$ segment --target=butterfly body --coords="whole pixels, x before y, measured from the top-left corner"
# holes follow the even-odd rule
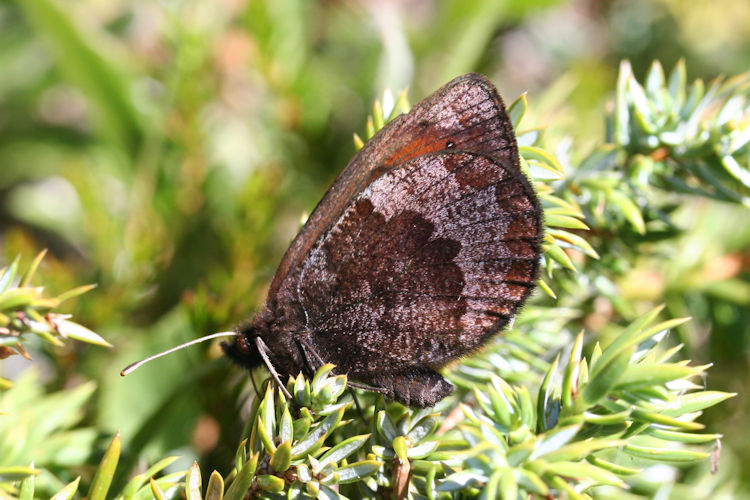
[[[509,321],[535,286],[541,250],[542,214],[532,186],[520,170],[513,128],[494,86],[481,75],[469,74],[454,80],[387,125],[359,151],[325,195],[287,251],[272,282],[266,304],[249,326],[239,330],[233,344],[224,344],[227,356],[249,368],[262,363],[255,338],[260,337],[273,367],[282,376],[311,373],[324,363],[334,363],[339,371],[409,406],[432,406],[453,389],[436,371],[447,362],[476,350]]]

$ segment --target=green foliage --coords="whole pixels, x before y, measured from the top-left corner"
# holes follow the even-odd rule
[[[0,269],[0,359],[15,354],[20,354],[29,357],[22,345],[29,336],[35,336],[48,343],[59,346],[63,343],[61,339],[70,338],[92,344],[112,347],[102,337],[90,330],[70,320],[71,315],[55,312],[63,302],[91,290],[93,285],[78,287],[54,297],[44,296],[44,288],[31,286],[30,282],[46,252],[40,252],[24,273],[19,274],[19,258],[15,259],[10,266]],[[0,386],[10,386],[10,381],[0,378]]]
[[[620,450],[644,463],[688,463],[705,458],[708,454],[695,446],[718,439],[719,435],[694,433],[703,427],[694,421],[702,411],[732,395],[713,391],[700,391],[689,381],[703,373],[704,368],[666,362],[678,349],[663,353],[657,345],[674,321],[651,325],[656,310],[629,326],[615,342],[603,351],[597,345],[589,359],[581,358],[582,335],[578,337],[559,388],[551,383],[558,366],[555,361],[539,391],[536,404],[525,386],[512,386],[493,374],[488,385],[474,388],[475,405],[460,404],[463,419],[443,419],[431,409],[413,410],[392,402],[386,409],[380,401],[369,416],[372,433],[358,434],[365,422],[358,418],[343,418],[352,405],[352,399],[342,397],[346,388],[346,376],[331,376],[332,364],[320,368],[311,382],[300,376],[286,384],[293,398],[290,402],[269,383],[262,399],[256,399],[248,420],[247,435],[236,452],[236,466],[225,480],[213,475],[204,498],[242,499],[248,493],[257,498],[275,498],[280,492],[295,498],[376,498],[387,490],[400,497],[413,496],[441,498],[474,491],[487,498],[517,498],[518,494],[547,496],[560,491],[574,498],[589,498],[583,491],[604,485],[626,488],[626,479],[641,470],[615,463]],[[152,479],[174,460],[167,459],[132,479],[115,498],[166,498],[164,491],[184,483],[186,497],[201,499],[200,470],[196,467]],[[87,497],[105,499],[117,465],[121,445],[118,433],[102,457]],[[79,478],[63,487],[54,498],[73,498],[79,487]],[[33,491],[33,479],[28,478],[18,488]],[[19,467],[4,473],[22,475],[26,472]]]
[[[700,78],[688,86],[684,61],[679,61],[667,80],[660,64],[654,61],[643,86],[637,81],[628,62],[622,63],[618,80],[614,111],[610,117],[607,141],[585,158],[566,186],[581,199],[587,199],[587,217],[593,224],[613,230],[629,228],[638,234],[666,232],[674,227],[669,217],[673,202],[663,192],[692,194],[749,206],[750,172],[746,168],[750,146],[748,131],[748,98],[750,74],[742,74],[727,80],[716,78],[707,90]]]
[[[366,393],[360,394],[366,412],[356,412],[343,375],[333,375],[334,365],[324,365],[310,382],[300,375],[288,381],[289,401],[269,381],[263,397],[254,399],[232,472],[224,479],[214,471],[203,497],[198,465],[154,479],[172,460],[162,461],[127,484],[116,498],[167,498],[178,484],[187,498],[277,498],[375,498],[389,494],[399,498],[450,498],[468,495],[509,499],[527,496],[589,498],[604,487],[626,490],[644,469],[654,463],[681,466],[706,459],[720,435],[699,432],[704,426],[696,421],[703,411],[733,395],[727,392],[705,390],[694,382],[705,375],[706,366],[694,366],[683,360],[672,361],[682,346],[665,347],[668,332],[688,320],[674,319],[654,323],[663,308],[655,308],[616,332],[605,348],[595,339],[584,356],[584,334],[576,335],[561,367],[560,359],[567,343],[558,331],[577,314],[540,301],[526,310],[513,330],[483,352],[447,373],[460,389],[434,409],[413,410]],[[541,132],[518,130],[525,170],[541,174],[536,184],[545,206],[547,234],[544,250],[548,281],[543,287],[553,299],[556,287],[571,287],[570,282],[602,270],[601,265],[574,266],[569,256],[572,250],[595,260],[600,256],[577,231],[587,230],[578,200],[587,198],[582,189],[572,189],[559,162],[543,148]],[[42,256],[12,289],[18,261],[3,272],[4,294],[0,301],[9,318],[49,311],[62,299],[43,299],[27,285]],[[47,468],[58,464],[38,452],[40,442],[49,442],[47,435],[38,435],[36,443],[23,436],[37,454],[10,445],[4,474],[9,478],[38,472],[37,468],[24,469],[13,464],[35,461]],[[89,498],[105,498],[115,475],[121,447],[119,433],[104,455],[89,488]],[[637,184],[625,182],[610,185],[608,211],[615,205],[636,234],[648,231],[642,212],[623,191]],[[73,415],[91,393],[92,387],[80,386],[81,398],[68,398],[66,406],[50,395],[31,420],[45,421],[48,434],[58,431],[50,422],[75,423],[69,417],[49,420],[51,412]],[[403,94],[396,106],[375,104],[368,126],[367,137],[406,106]],[[631,103],[638,88],[635,81],[618,87],[618,103]],[[518,127],[527,104],[524,96],[508,107]],[[79,487],[79,477],[60,489],[54,498],[73,498]],[[591,188],[611,171],[597,168],[579,185]],[[33,498],[33,474],[10,490]],[[620,133],[611,155],[635,144]],[[5,392],[6,408],[23,407],[7,403],[19,397],[17,387]],[[73,434],[73,442],[81,445],[84,429]],[[715,148],[703,148],[705,154],[694,161],[711,157]],[[29,330],[13,331],[18,344]],[[19,383],[25,394],[33,394],[28,382]],[[668,165],[678,161],[668,154],[661,161]],[[58,448],[69,452],[71,441],[63,441]],[[10,420],[4,434],[20,424]]]

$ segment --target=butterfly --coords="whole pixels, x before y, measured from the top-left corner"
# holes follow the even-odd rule
[[[494,85],[483,75],[469,74],[456,78],[387,124],[357,153],[328,190],[286,252],[271,283],[266,302],[249,323],[238,328],[232,341],[221,344],[227,357],[249,369],[265,364],[276,378],[312,373],[324,364],[331,363],[357,387],[366,387],[411,407],[430,407],[450,393],[454,387],[436,371],[448,362],[476,351],[511,320],[535,287],[540,265],[543,213],[533,187],[520,168],[518,148],[510,118]]]

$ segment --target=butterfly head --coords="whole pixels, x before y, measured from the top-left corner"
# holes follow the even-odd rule
[[[255,340],[258,335],[255,329],[251,326],[238,328],[232,342],[223,342],[221,345],[223,351],[228,358],[238,364],[248,369],[252,369],[263,364],[263,360],[260,354]]]

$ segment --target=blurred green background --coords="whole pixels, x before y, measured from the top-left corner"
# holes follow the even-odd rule
[[[118,370],[132,360],[201,335],[228,329],[258,308],[280,257],[306,214],[354,153],[352,132],[362,132],[370,104],[387,86],[397,91],[408,86],[413,103],[458,74],[475,70],[490,76],[508,103],[522,93],[529,93],[531,122],[548,127],[547,144],[552,148],[573,139],[575,160],[604,138],[604,112],[611,103],[620,59],[628,58],[640,79],[655,58],[669,70],[681,57],[686,60],[689,79],[738,74],[750,67],[750,4],[746,0],[466,1],[141,0],[1,0],[0,5],[0,265],[22,253],[27,263],[41,248],[50,248],[39,278],[55,293],[89,281],[100,286],[68,306],[77,319],[116,345],[112,351],[72,342],[52,353],[40,344],[35,363],[49,389],[71,388],[90,378],[100,385],[84,419],[104,437],[121,430],[130,465],[176,453],[226,471],[242,428],[244,375],[228,366],[216,348],[182,351],[121,380]],[[686,232],[673,256],[654,266],[644,257],[619,284],[625,300],[669,303],[672,311],[696,318],[686,333],[687,358],[713,363],[707,386],[741,394],[707,414],[708,431],[724,433],[724,459],[741,464],[750,461],[750,443],[745,433],[750,333],[750,217],[746,209],[687,199],[679,220]],[[0,366],[3,376],[13,379],[31,363],[17,357]],[[582,322],[594,326],[607,306],[598,301]]]

